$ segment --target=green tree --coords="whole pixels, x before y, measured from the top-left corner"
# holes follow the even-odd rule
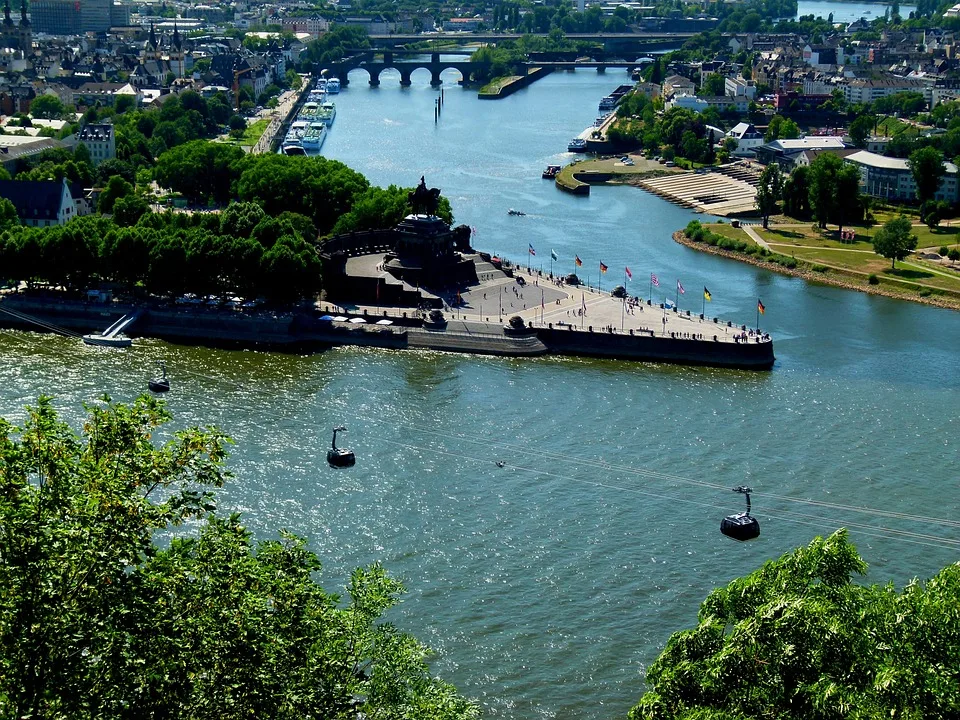
[[[860,173],[853,165],[843,163],[837,172],[836,179],[836,200],[834,204],[834,213],[831,219],[838,224],[838,230],[842,231],[844,225],[852,221],[860,221],[863,216],[863,207],[860,197]]]
[[[181,193],[195,203],[201,203],[211,196],[219,204],[225,204],[231,199],[231,184],[238,178],[239,162],[244,156],[242,149],[232,145],[196,140],[171,149],[159,156],[154,172],[154,178],[160,185]]]
[[[120,198],[134,194],[134,187],[119,175],[115,175],[109,179],[106,186],[100,194],[97,205],[97,208],[100,213],[111,213],[115,202]]]
[[[933,200],[946,170],[943,160],[943,155],[939,150],[928,146],[913,151],[910,155],[908,161],[916,186],[917,198],[921,204]]]
[[[909,219],[903,216],[889,220],[877,232],[873,238],[874,251],[881,256],[892,260],[892,269],[894,269],[896,260],[903,260],[917,247],[918,239],[912,232],[912,227]]]
[[[30,113],[34,118],[49,119],[59,119],[65,111],[65,107],[56,95],[49,94],[43,94],[34,99],[30,105]]]
[[[199,717],[340,718],[353,717],[469,719],[477,716],[477,709],[427,672],[427,648],[381,619],[404,589],[378,565],[353,571],[345,603],[315,584],[320,563],[303,540],[282,531],[276,540],[255,542],[237,515],[216,515],[214,490],[232,477],[224,466],[228,439],[216,429],[193,428],[179,431],[159,447],[153,439],[171,417],[153,398],[139,398],[129,406],[106,401],[91,408],[80,435],[60,421],[47,398],[41,398],[20,429],[0,420],[0,522],[5,530],[0,537],[0,651],[3,661],[0,694],[10,717]],[[187,522],[198,529],[161,537]]]
[[[848,717],[929,718],[952,716],[960,700],[960,684],[955,682],[956,667],[960,666],[960,638],[956,630],[960,621],[960,563],[950,565],[925,584],[914,582],[898,593],[891,585],[862,586],[853,582],[853,577],[865,574],[867,567],[842,529],[825,539],[820,538],[711,593],[701,605],[696,628],[675,633],[646,676],[651,689],[629,713],[629,720],[686,720],[772,718],[805,720]]]
[[[857,147],[862,148],[866,146],[866,141],[874,129],[875,117],[868,115],[860,115],[849,125],[849,133],[854,143]]]
[[[769,216],[776,211],[777,205],[781,198],[783,190],[783,178],[778,163],[772,163],[763,170],[758,181],[756,197],[756,207],[762,218],[763,228],[768,228]]]
[[[842,159],[833,154],[826,153],[818,156],[810,166],[809,199],[810,206],[821,228],[825,228],[827,223],[835,213],[838,187],[837,180],[837,175],[843,165]]]
[[[19,219],[16,208],[10,200],[6,198],[0,198],[0,231],[19,224]]]
[[[703,83],[699,94],[705,96],[721,96],[725,94],[725,86],[724,77],[718,73],[709,73]]]
[[[113,207],[113,214],[114,220],[118,226],[125,227],[131,226],[136,224],[142,216],[150,210],[149,205],[144,198],[134,193],[117,198]]]

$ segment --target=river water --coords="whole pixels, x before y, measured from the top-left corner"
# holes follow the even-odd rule
[[[678,278],[687,289],[680,305],[699,313],[704,285],[714,296],[707,313],[753,324],[759,297],[767,308],[760,324],[774,335],[778,361],[772,372],[760,373],[575,359],[511,359],[344,349],[309,356],[203,349],[140,339],[127,351],[98,351],[60,337],[0,331],[0,414],[21,419],[20,407],[45,391],[74,423],[101,392],[126,400],[143,391],[156,359],[165,358],[175,388],[167,398],[178,424],[218,424],[237,440],[230,463],[237,476],[220,495],[222,508],[241,510],[256,535],[270,538],[282,527],[307,536],[324,563],[322,581],[330,590],[342,586],[353,567],[381,559],[411,590],[391,619],[435,648],[434,670],[482,703],[487,718],[621,718],[643,691],[643,673],[673,631],[695,623],[698,605],[710,590],[813,538],[846,525],[871,568],[868,580],[902,583],[957,561],[958,528],[928,520],[957,518],[960,314],[806,283],[683,248],[669,236],[694,215],[632,187],[598,188],[587,198],[565,195],[539,176],[545,164],[566,161],[565,142],[593,121],[598,100],[625,79],[621,74],[557,73],[501,101],[480,101],[445,74],[443,113],[435,125],[427,71],[415,72],[413,88],[400,89],[397,75],[384,75],[380,89],[370,89],[361,70],[337,100],[338,116],[323,150],[379,183],[413,186],[422,174],[450,198],[458,221],[477,227],[476,246],[522,259],[532,244],[546,270],[553,248],[566,272],[576,252],[593,274],[602,259],[613,283],[629,264],[636,294],[647,293],[649,272],[658,273],[663,294],[673,297]],[[758,541],[739,545],[718,535],[719,521],[744,502],[727,488],[751,484],[763,534]],[[334,472],[323,461],[332,425],[343,422],[350,428],[345,443],[359,454],[356,468]],[[507,216],[509,206],[524,210],[526,217]]]
[[[833,0],[799,0],[797,17],[809,15],[826,18],[832,13],[836,23],[849,23],[861,18],[871,21],[876,18],[884,15],[888,8],[892,9],[892,3],[872,2],[849,2]],[[909,13],[916,10],[916,5],[901,4],[899,10],[902,17],[907,18]]]

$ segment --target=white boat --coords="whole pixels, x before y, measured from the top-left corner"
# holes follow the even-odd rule
[[[316,85],[316,90],[322,92],[327,92],[327,80],[324,78],[318,78]]]
[[[290,156],[299,155],[306,155],[306,151],[301,145],[297,144],[285,144],[282,149],[283,154]]]
[[[331,127],[336,116],[336,107],[335,103],[328,101],[321,103],[319,110],[318,116],[322,122]]]
[[[100,334],[89,334],[82,337],[83,342],[88,345],[103,347],[125,348],[132,346],[132,339],[126,336],[121,334],[108,337]]]
[[[330,94],[335,94],[340,92],[341,86],[340,80],[337,78],[332,78],[327,80],[326,87],[326,92]]]
[[[322,122],[315,122],[310,125],[306,131],[302,139],[302,146],[304,150],[319,150],[325,140],[326,132],[326,125]]]

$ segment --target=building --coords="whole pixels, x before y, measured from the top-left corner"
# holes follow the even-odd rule
[[[76,215],[75,204],[66,180],[57,181],[18,181],[14,180],[0,181],[0,197],[10,200],[15,207],[22,224],[35,227],[45,227],[64,224]]]
[[[864,193],[870,196],[899,201],[916,201],[916,184],[907,160],[880,155],[867,151],[859,151],[846,157],[845,161],[857,167],[861,177],[861,188]],[[958,167],[950,162],[944,162],[946,170],[934,199],[955,203],[958,199]]]
[[[52,138],[36,136],[26,136],[3,134],[0,138],[0,164],[12,175],[18,170],[18,161],[46,150],[55,148],[64,147],[63,143]]]
[[[746,80],[739,77],[728,77],[724,77],[725,94],[732,97],[742,96],[750,100],[754,100],[756,95],[756,88],[755,83],[751,80]]]
[[[107,32],[113,23],[113,0],[34,0],[31,4],[31,13],[33,28],[36,32],[58,35],[77,35],[89,32]]]
[[[881,79],[855,79],[841,85],[846,100],[850,103],[869,103],[883,97],[903,92],[917,92],[923,95],[930,103],[932,92],[930,85],[918,79],[913,78],[886,77]]]
[[[787,172],[791,171],[796,164],[801,154],[808,150],[839,150],[846,147],[841,138],[826,136],[812,136],[804,138],[776,140],[756,147],[755,152],[759,161],[765,165],[776,162]]]
[[[116,158],[116,153],[114,125],[106,123],[91,123],[82,127],[78,135],[78,141],[86,146],[90,154],[91,161],[95,166],[106,160]]]
[[[693,82],[687,78],[679,75],[673,75],[666,78],[663,82],[663,97],[668,98],[675,95],[683,95],[681,94],[693,95],[695,91],[695,87]]]
[[[447,32],[471,32],[479,30],[484,21],[480,18],[468,17],[457,17],[444,21],[443,26],[443,30]]]
[[[736,149],[733,154],[739,156],[753,156],[755,149],[764,143],[764,137],[762,133],[758,132],[752,124],[742,122],[739,123],[726,133],[726,137],[736,139],[738,144]]]
[[[32,48],[32,28],[31,23],[27,16],[27,9],[26,0],[21,0],[21,15],[19,25],[15,25],[11,17],[10,0],[5,0],[4,7],[4,17],[0,31],[0,48],[12,50],[18,50],[25,54],[30,52]]]

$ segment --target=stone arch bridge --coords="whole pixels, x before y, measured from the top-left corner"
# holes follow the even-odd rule
[[[347,58],[326,68],[329,74],[337,77],[343,87],[349,84],[348,74],[351,70],[358,69],[366,70],[369,75],[369,85],[374,86],[380,85],[380,76],[383,71],[392,68],[401,73],[400,86],[411,86],[411,74],[420,67],[429,70],[431,74],[431,85],[438,86],[442,84],[440,74],[447,69],[456,69],[465,80],[469,80],[474,72],[488,67],[490,63],[465,60],[441,60],[441,53],[435,52],[430,54],[430,59],[396,61],[393,52],[388,51],[383,53],[383,61],[374,59],[373,53],[366,53]]]

